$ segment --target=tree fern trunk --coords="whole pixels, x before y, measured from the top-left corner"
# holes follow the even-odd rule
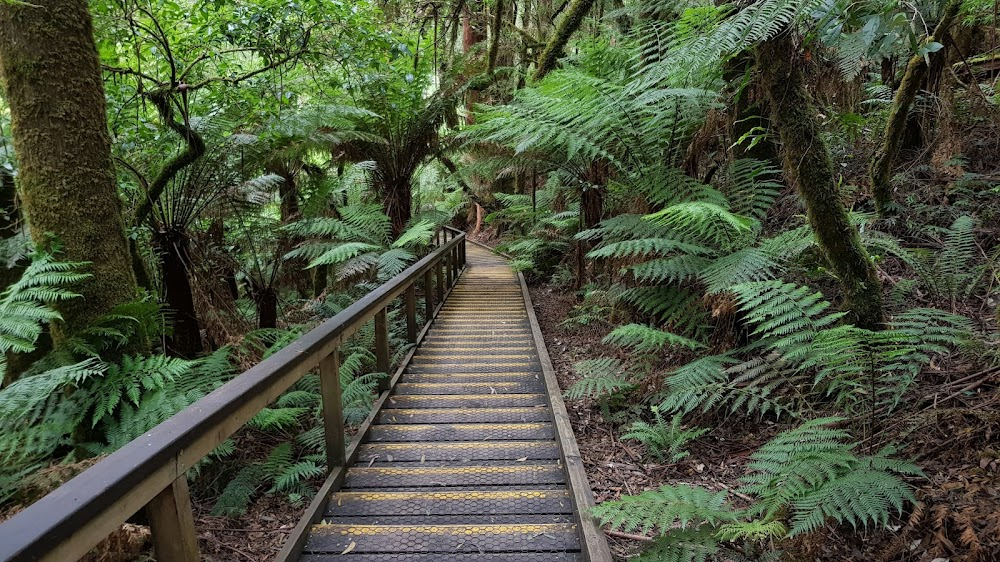
[[[881,285],[870,259],[840,197],[829,152],[815,117],[816,113],[806,88],[801,56],[787,32],[760,45],[756,53],[758,69],[771,106],[773,125],[779,132],[783,146],[785,171],[791,182],[795,184],[806,207],[808,219],[821,248],[845,293],[845,303],[857,325],[870,329],[879,329],[884,321]]]
[[[190,263],[187,236],[182,232],[172,230],[165,232],[154,233],[154,243],[160,253],[161,259],[163,292],[167,305],[174,313],[174,321],[173,334],[167,338],[166,350],[169,355],[188,359],[193,358],[203,351],[200,328],[194,303],[193,291],[188,274]]]
[[[398,237],[404,230],[412,215],[412,202],[411,177],[394,178],[386,182],[382,187],[381,191],[384,211],[391,221],[394,238]]]
[[[126,241],[106,119],[105,94],[86,0],[34,0],[30,3],[0,3],[0,70],[11,115],[14,146],[18,155],[21,196],[33,239],[45,244],[53,234],[62,245],[61,260],[92,262],[87,271],[94,276],[73,288],[83,296],[56,305],[64,320],[51,329],[56,345],[116,306],[134,299],[138,292]]]
[[[881,146],[872,161],[870,176],[875,203],[880,215],[886,215],[892,202],[892,196],[890,183],[892,166],[903,141],[908,115],[917,93],[928,72],[928,66],[924,55],[916,54],[909,60],[904,75],[896,92],[883,135]],[[941,19],[935,29],[932,36],[928,37],[925,43],[942,40],[956,19],[962,0],[951,0],[947,5]]]

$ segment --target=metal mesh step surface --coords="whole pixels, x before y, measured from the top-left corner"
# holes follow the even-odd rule
[[[387,401],[387,406],[403,408],[493,408],[518,407],[547,406],[547,397],[543,394],[497,394],[435,395],[392,395]]]
[[[362,562],[583,562],[582,554],[574,552],[565,552],[527,553],[523,552],[507,553],[484,553],[475,552],[463,554],[444,554],[438,553],[430,554],[391,553],[373,554],[350,553],[343,556],[339,553],[329,554],[306,554],[299,559],[303,562],[332,562],[339,561]]]
[[[484,373],[408,373],[400,382],[413,383],[454,383],[461,384],[477,382],[522,381],[542,381],[542,374],[538,372],[524,371],[526,372]]]
[[[428,395],[459,394],[508,394],[539,393],[544,391],[544,385],[541,381],[527,380],[525,381],[505,381],[460,383],[456,384],[448,383],[437,383],[423,382],[419,383],[401,382],[396,385],[396,392],[400,395]]]
[[[477,491],[376,492],[340,492],[332,495],[325,511],[325,517],[370,516],[461,515],[572,514],[572,504],[568,492],[564,490],[515,490],[503,491],[487,490]]]
[[[388,468],[378,467],[356,467],[349,469],[345,482],[345,489],[358,488],[403,488],[463,486],[507,487],[523,485],[564,484],[566,478],[560,465],[541,465],[465,467]]]
[[[304,550],[307,553],[341,553],[351,547],[349,552],[364,553],[439,553],[443,554],[501,552],[542,552],[574,550],[579,548],[576,526],[569,524],[509,524],[487,525],[354,525],[321,524],[314,525]]]
[[[393,441],[397,442],[424,441],[462,441],[485,440],[531,440],[554,439],[554,431],[551,423],[484,423],[452,424],[393,424],[372,426],[369,435],[369,441]]]
[[[492,423],[515,422],[543,422],[552,420],[548,407],[529,407],[527,408],[469,408],[407,409],[399,408],[383,409],[376,418],[376,422],[380,424],[411,424],[434,423]]]
[[[358,457],[362,467],[371,463],[389,463],[464,462],[509,461],[530,463],[534,464],[538,461],[553,461],[559,458],[559,449],[554,440],[541,441],[470,442],[368,443],[361,446]]]

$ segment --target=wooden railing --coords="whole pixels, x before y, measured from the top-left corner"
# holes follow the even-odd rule
[[[79,559],[139,510],[146,506],[158,562],[196,562],[201,560],[185,472],[222,443],[305,374],[319,367],[328,470],[331,474],[345,471],[345,448],[339,372],[341,344],[372,318],[375,322],[377,370],[389,374],[390,364],[387,308],[400,294],[404,297],[408,341],[416,344],[419,330],[416,319],[416,283],[422,283],[429,325],[465,264],[465,233],[446,227],[437,234],[438,247],[421,260],[302,337],[104,459],[0,525],[0,560],[68,562]],[[379,393],[389,389],[385,378]]]

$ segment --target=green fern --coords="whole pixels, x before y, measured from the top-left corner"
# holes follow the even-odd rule
[[[5,377],[7,352],[26,353],[33,350],[44,325],[62,318],[51,305],[55,303],[78,297],[69,287],[91,276],[80,272],[88,263],[57,262],[51,254],[36,250],[31,255],[31,260],[18,280],[5,289],[0,295],[0,381]]]
[[[739,512],[727,501],[727,492],[712,492],[700,487],[681,485],[666,486],[634,496],[623,496],[620,500],[603,502],[593,509],[594,514],[602,524],[627,532],[649,533],[655,529],[663,533],[675,528],[696,530],[703,525],[715,526],[719,524],[738,520]]]
[[[639,353],[656,353],[669,346],[678,346],[693,350],[701,349],[705,346],[697,341],[664,331],[638,324],[628,324],[617,328],[603,338],[602,343],[630,348]]]
[[[850,436],[846,431],[828,427],[843,420],[839,418],[823,418],[808,421],[799,427],[780,434],[753,453],[740,492],[761,498],[751,511],[770,521],[790,509],[792,524],[789,536],[810,532],[821,526],[828,517],[857,526],[872,523],[886,523],[892,509],[900,513],[905,503],[914,501],[911,488],[902,481],[898,475],[921,476],[922,472],[913,464],[888,458],[884,452],[871,457],[860,457],[854,454]]]
[[[604,397],[634,388],[635,384],[629,381],[619,360],[607,358],[579,362],[575,366],[576,373],[582,377],[566,390],[564,395],[570,399],[580,399],[585,397],[596,398]]]
[[[652,411],[654,418],[653,424],[642,421],[635,421],[621,439],[634,439],[646,446],[648,454],[656,459],[677,462],[690,454],[682,449],[691,441],[710,431],[708,428],[683,429],[681,425],[683,416],[679,414],[675,415],[668,423],[664,418],[658,407],[653,407]]]

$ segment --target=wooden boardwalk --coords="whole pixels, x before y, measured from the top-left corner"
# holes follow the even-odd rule
[[[477,246],[467,246],[467,268],[369,428],[339,491],[331,493],[321,521],[311,527],[299,560],[314,562],[332,560],[420,562],[543,562],[610,561],[604,537],[583,512],[593,502],[550,364],[519,279],[504,260]]]

